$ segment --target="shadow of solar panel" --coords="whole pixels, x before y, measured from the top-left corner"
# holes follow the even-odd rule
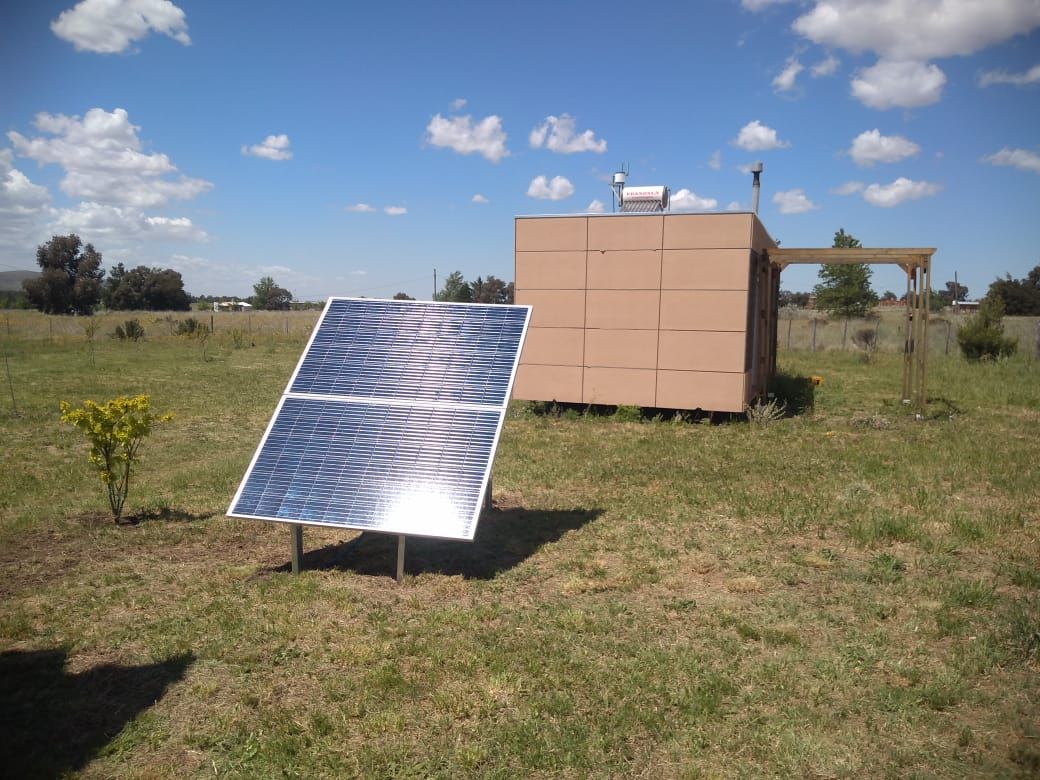
[[[412,302],[331,299],[263,438],[228,513],[240,517],[466,540],[473,538],[529,315],[529,307],[416,303]]]

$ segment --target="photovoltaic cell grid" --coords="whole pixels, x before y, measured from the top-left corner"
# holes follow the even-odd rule
[[[472,540],[528,320],[530,307],[331,299],[280,403],[228,512],[230,516],[447,538]]]

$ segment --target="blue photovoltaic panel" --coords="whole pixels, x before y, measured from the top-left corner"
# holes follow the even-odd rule
[[[507,401],[518,346],[526,323],[526,309],[522,307],[482,305],[448,305],[420,302],[332,300],[290,387],[292,393],[501,405]]]
[[[331,299],[227,513],[233,516],[405,534],[472,540],[528,320],[530,307]]]

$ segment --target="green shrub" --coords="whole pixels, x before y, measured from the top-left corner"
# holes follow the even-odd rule
[[[968,319],[966,323],[958,329],[957,338],[962,353],[968,361],[991,360],[1011,356],[1017,350],[1017,339],[1004,336],[1003,313],[1003,302],[995,297],[988,297],[983,300],[977,313]]]
[[[178,322],[176,328],[176,335],[199,336],[204,334],[208,335],[209,331],[209,327],[204,323],[192,316]]]
[[[618,405],[616,410],[613,416],[616,421],[623,422],[640,422],[642,418],[642,412],[641,407],[632,405]]]
[[[144,338],[145,332],[138,319],[134,318],[126,321],[121,325],[117,325],[113,334],[113,338],[116,338],[122,341],[138,341]]]
[[[140,445],[150,432],[153,424],[171,421],[172,415],[160,415],[151,411],[148,395],[132,397],[120,396],[100,405],[89,399],[76,409],[63,400],[60,405],[61,420],[74,426],[85,434],[91,445],[89,460],[96,468],[102,482],[106,487],[109,503],[116,522],[120,520],[129,488],[132,469],[136,462]]]

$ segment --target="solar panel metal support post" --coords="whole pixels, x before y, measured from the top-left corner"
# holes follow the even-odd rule
[[[299,574],[302,568],[303,548],[303,525],[299,524],[290,524],[291,570],[293,574]]]
[[[492,477],[488,476],[487,487],[484,496],[483,508],[488,511],[493,510],[493,486]]]
[[[404,568],[406,541],[406,535],[398,535],[397,557],[395,578],[397,583],[399,584],[403,583],[404,575]]]

